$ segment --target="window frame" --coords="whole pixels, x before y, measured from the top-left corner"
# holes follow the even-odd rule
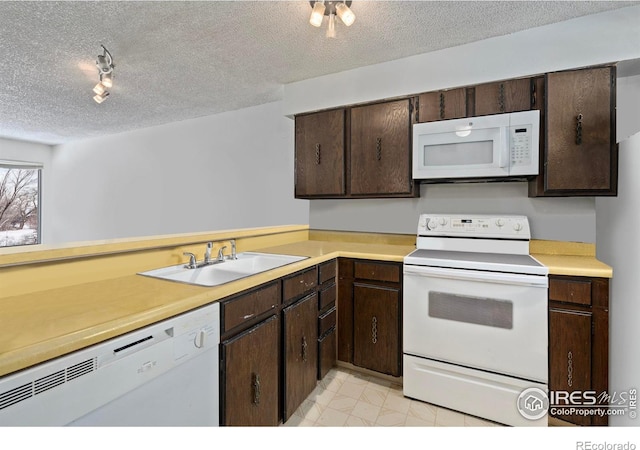
[[[37,170],[37,238],[35,243],[4,246],[0,246],[0,249],[16,247],[23,247],[31,245],[38,245],[42,243],[42,183],[44,164],[40,162],[26,161],[0,159],[0,169],[16,169]]]

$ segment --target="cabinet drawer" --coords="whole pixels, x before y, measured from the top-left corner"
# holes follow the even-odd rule
[[[336,306],[330,309],[318,318],[318,335],[320,336],[324,335],[327,331],[336,325]]]
[[[319,284],[322,284],[336,277],[336,259],[324,263],[319,266]]]
[[[393,264],[386,264],[356,261],[354,265],[354,274],[356,279],[362,279],[400,283],[400,266]]]
[[[569,280],[553,278],[549,278],[549,300],[554,301],[567,302],[585,305],[591,305],[592,301],[591,294],[591,281],[587,279],[583,280]]]
[[[328,306],[335,303],[336,299],[336,294],[337,290],[335,284],[331,284],[330,286],[324,289],[319,292],[319,310],[324,310]]]
[[[283,299],[285,303],[297,298],[314,289],[317,285],[317,268],[313,266],[313,268],[306,270],[283,280]]]
[[[241,295],[221,304],[221,314],[224,332],[236,327],[243,323],[248,323],[253,319],[268,311],[276,309],[280,302],[280,290],[279,283],[272,283],[272,284],[249,293]]]

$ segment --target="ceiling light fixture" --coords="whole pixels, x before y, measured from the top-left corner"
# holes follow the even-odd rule
[[[113,86],[113,73],[114,65],[112,56],[105,46],[101,45],[103,49],[103,54],[97,56],[96,65],[97,66],[100,80],[98,84],[93,88],[93,92],[96,94],[93,98],[97,103],[101,103],[109,96],[109,92],[106,90]]]
[[[350,1],[343,1],[339,2],[335,1],[310,1],[312,8],[311,16],[309,20],[310,24],[316,27],[320,27],[322,25],[323,17],[328,15],[328,25],[325,37],[336,38],[335,23],[336,23],[335,16],[337,15],[346,26],[351,26],[355,20],[355,15],[349,7],[352,2]]]

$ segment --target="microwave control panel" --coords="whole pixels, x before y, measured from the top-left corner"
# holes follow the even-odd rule
[[[530,165],[532,160],[531,149],[532,141],[531,136],[533,127],[525,125],[521,125],[519,126],[510,126],[510,150],[511,166]]]
[[[539,144],[539,111],[533,110],[519,113],[511,115],[512,119],[509,128],[509,145],[510,167],[510,175],[531,174],[538,174]]]

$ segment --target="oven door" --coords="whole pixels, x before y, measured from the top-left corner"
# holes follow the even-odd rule
[[[547,318],[547,276],[541,276],[405,265],[404,269],[403,304],[403,350],[405,354],[545,383],[548,377],[547,372],[548,331]]]

